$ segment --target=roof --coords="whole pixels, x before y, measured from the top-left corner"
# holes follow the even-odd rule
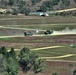
[[[49,16],[48,13],[44,12],[31,12],[33,13],[29,13],[29,15],[36,15],[43,16],[41,15]]]

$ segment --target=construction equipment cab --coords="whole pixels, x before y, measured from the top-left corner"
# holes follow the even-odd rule
[[[46,30],[44,33],[45,35],[50,34],[54,33],[53,32],[53,30]]]
[[[24,36],[32,36],[34,34],[30,31],[25,31],[24,34]]]

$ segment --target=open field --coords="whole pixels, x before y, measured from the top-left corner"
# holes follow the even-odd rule
[[[42,17],[36,16],[32,17],[26,16],[25,17],[15,16],[15,18],[14,18],[11,16],[6,15],[4,16],[0,16],[1,17],[0,20],[0,25],[26,25],[33,24],[31,25],[36,24],[53,24],[62,23],[60,24],[69,23],[76,23],[76,17],[73,16],[69,17],[70,16],[66,17],[68,16],[64,17],[57,16],[47,17]],[[8,18],[7,19],[7,17],[8,17]]]
[[[29,48],[34,48],[47,47],[53,45],[63,45],[61,46],[67,45],[76,44],[76,35],[62,35],[58,36],[33,36],[19,37],[14,37],[4,38],[0,38],[0,46],[5,45],[3,46],[9,47],[13,46],[14,47],[18,47],[16,48],[20,47],[18,48],[22,47],[21,48],[25,46]]]
[[[52,75],[53,73],[57,73],[57,75],[72,75],[74,70],[76,69],[76,62],[66,61],[62,61],[64,60],[60,61],[59,60],[57,61],[51,60],[53,61],[48,61],[44,62],[46,63],[46,68],[47,66],[46,70],[41,73],[37,74],[38,75]],[[34,75],[30,72],[27,74],[20,73],[19,75]]]
[[[14,47],[16,49],[23,49],[21,48],[25,47],[29,48],[32,51],[36,53],[41,57],[39,58],[46,59],[48,60],[46,62],[45,60],[46,66],[46,70],[42,73],[37,74],[40,75],[52,75],[53,73],[57,73],[59,75],[72,75],[73,70],[76,69],[76,40],[76,35],[47,35],[40,36],[41,34],[38,36],[24,36],[23,32],[29,30],[33,32],[35,32],[37,28],[38,29],[42,31],[49,30],[47,29],[52,30],[50,29],[55,30],[62,30],[66,28],[75,29],[76,29],[76,17],[58,17],[60,16],[52,17],[40,17],[36,16],[32,17],[28,16],[7,16],[9,15],[3,16],[5,15],[1,16],[0,14],[0,46],[6,46],[7,48],[8,49],[12,47]],[[21,73],[18,75],[31,75],[30,73],[26,74],[21,74]],[[73,45],[75,46],[75,47],[70,46]],[[70,66],[71,65],[73,66]]]
[[[1,28],[7,28],[12,29],[10,28],[14,29],[18,28],[22,29],[20,28],[25,29],[23,28],[32,29],[37,29],[48,30],[46,29],[53,30],[62,30],[67,28],[68,27],[70,29],[75,29],[76,27],[76,23],[67,23],[69,24],[66,23],[64,24],[41,24],[29,25],[9,25],[0,27]]]

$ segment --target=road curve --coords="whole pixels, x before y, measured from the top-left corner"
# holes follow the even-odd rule
[[[39,57],[42,59],[46,59],[57,58],[64,58],[68,57],[75,56],[76,54],[68,54],[66,55],[59,56],[51,57]]]
[[[41,50],[53,48],[59,48],[64,46],[50,46],[48,47],[44,47],[40,48],[30,49],[31,50]]]

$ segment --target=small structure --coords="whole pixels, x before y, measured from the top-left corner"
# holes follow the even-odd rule
[[[49,16],[49,14],[45,12],[31,12],[33,13],[29,13],[29,15],[34,16]]]
[[[33,34],[33,33],[29,31],[25,31],[24,34],[24,36],[32,36]]]

